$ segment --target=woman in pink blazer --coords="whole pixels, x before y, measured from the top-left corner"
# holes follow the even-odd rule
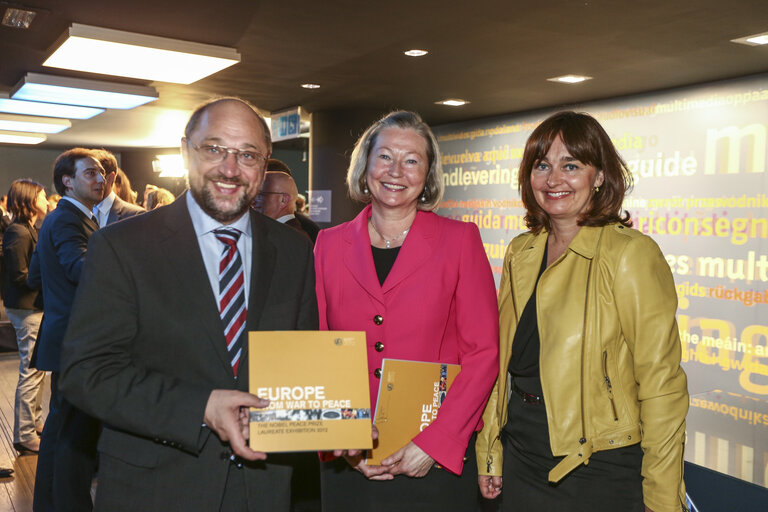
[[[350,196],[369,204],[353,221],[320,232],[315,250],[320,329],[366,331],[371,405],[376,403],[383,358],[460,364],[461,368],[435,421],[400,449],[382,461],[382,466],[367,466],[359,455],[324,463],[322,470],[323,509],[327,511],[360,510],[425,510],[472,510],[476,505],[476,467],[471,458],[473,433],[481,428],[481,414],[498,371],[498,320],[495,284],[476,225],[447,219],[432,212],[439,204],[444,189],[438,145],[433,133],[415,112],[394,112],[370,126],[355,145],[347,177]]]

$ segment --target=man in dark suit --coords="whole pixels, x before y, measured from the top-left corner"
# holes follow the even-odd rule
[[[63,196],[57,208],[47,216],[40,231],[37,245],[30,264],[28,283],[34,289],[42,288],[44,312],[36,348],[35,365],[40,370],[51,371],[51,395],[48,415],[42,435],[35,483],[33,508],[35,512],[62,510],[65,504],[72,510],[90,510],[90,487],[94,460],[81,450],[81,441],[87,443],[93,433],[78,427],[82,414],[63,398],[59,390],[59,382],[61,343],[70,318],[72,305],[86,255],[88,239],[98,227],[92,218],[91,208],[103,197],[104,171],[90,150],[78,148],[61,153],[54,164],[53,179],[57,192]],[[68,430],[74,433],[74,437],[61,436],[67,425],[74,426]]]
[[[294,210],[294,216],[303,231],[306,232],[314,244],[316,241],[320,227],[306,215],[298,211]],[[267,172],[282,172],[292,176],[291,170],[287,164],[278,159],[270,158],[267,163]]]
[[[67,510],[92,510],[92,502],[90,494],[91,484],[97,465],[97,444],[101,427],[100,422],[63,399],[58,402],[59,415],[54,414],[54,422],[47,437],[48,448],[53,451],[52,464],[48,464],[48,452],[37,461],[39,465],[46,464],[41,477],[53,480],[51,500],[42,497],[49,486],[41,482],[41,489],[35,493],[35,510],[61,510],[66,506]],[[113,154],[105,150],[90,150],[90,156],[98,161],[101,175],[101,199],[95,204],[91,197],[78,201],[93,213],[91,219],[99,228],[145,211],[141,208],[124,202],[112,190],[118,168],[117,161]],[[58,372],[60,346],[66,327],[65,323],[58,332],[55,359]],[[54,265],[58,263],[54,257],[41,270],[50,274],[60,272]],[[71,288],[67,288],[65,297],[71,309],[77,279]],[[81,244],[81,258],[78,262],[78,273],[85,255],[85,246]],[[38,368],[47,369],[40,366],[43,357],[38,353]],[[50,284],[45,278],[43,288]],[[68,311],[66,317],[62,314],[61,319],[68,320]],[[46,350],[47,344],[39,350]],[[48,475],[48,470],[52,470],[52,475]]]
[[[117,196],[114,190],[114,186],[118,171],[118,164],[116,158],[111,152],[102,149],[94,151],[106,174],[103,200],[96,205],[93,209],[93,213],[96,218],[100,228],[126,218],[145,212],[145,210],[139,206],[128,203]]]
[[[251,105],[233,97],[208,102],[191,114],[181,148],[189,171],[189,191],[172,204],[115,224],[93,234],[88,259],[64,345],[61,383],[67,398],[105,423],[99,444],[100,460],[96,509],[113,512],[142,510],[229,511],[288,511],[289,505],[290,467],[247,446],[249,407],[265,407],[268,402],[248,393],[248,353],[245,333],[252,330],[316,329],[318,323],[311,244],[303,236],[249,209],[261,184],[271,145],[267,124]]]
[[[304,230],[294,214],[296,199],[298,195],[297,187],[293,179],[289,174],[278,171],[266,171],[264,182],[254,201],[254,208],[265,215],[296,230],[309,238],[309,234]]]

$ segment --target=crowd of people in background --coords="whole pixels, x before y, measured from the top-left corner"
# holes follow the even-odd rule
[[[2,238],[2,292],[7,314],[15,330],[20,359],[12,442],[20,455],[38,453],[33,510],[92,510],[92,480],[98,469],[97,510],[323,510],[328,512],[369,510],[470,511],[502,495],[501,510],[678,512],[686,509],[682,468],[688,398],[676,322],[676,295],[671,273],[655,241],[634,230],[621,204],[632,183],[627,167],[598,121],[583,113],[559,112],[538,125],[527,142],[518,173],[528,230],[508,244],[499,293],[476,225],[435,215],[445,190],[439,148],[431,129],[416,112],[394,111],[370,125],[354,146],[346,178],[349,197],[365,205],[355,219],[321,231],[308,215],[289,166],[274,158],[267,122],[250,103],[238,98],[218,98],[196,108],[185,129],[180,146],[189,171],[187,190],[177,198],[169,190],[148,184],[139,198],[112,152],[78,147],[61,153],[52,168],[56,194],[47,197],[43,184],[18,178],[0,201]],[[371,405],[376,403],[384,358],[430,361],[462,366],[435,420],[378,465],[368,465],[360,449],[282,457],[249,449],[248,411],[268,404],[248,391],[246,332],[254,330],[314,330],[365,331]],[[41,401],[45,371],[50,371],[50,405],[45,422]]]

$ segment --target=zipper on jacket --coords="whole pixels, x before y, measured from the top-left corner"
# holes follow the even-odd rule
[[[513,285],[512,278],[513,274],[511,269],[514,265],[514,261],[510,261],[509,264],[510,269],[509,276],[510,284],[509,282],[510,288],[510,294],[512,299],[513,305],[513,310],[516,321],[519,322],[519,319],[517,307],[515,293],[515,289]]]
[[[681,500],[682,510],[684,512],[691,512],[687,504],[686,495],[684,492],[683,495],[678,498]],[[683,484],[682,480],[682,476],[684,473],[684,454],[680,458],[680,469],[681,481],[677,483],[679,487]],[[681,453],[684,453],[685,443],[684,441]],[[685,434],[684,437],[685,440]]]
[[[493,448],[496,444],[501,438],[500,432],[491,442],[488,446],[488,452],[485,457],[485,463],[487,467],[485,471],[490,474],[491,470],[491,464],[493,464],[493,455],[490,454],[493,452]]]
[[[607,371],[607,359],[608,355],[607,350],[603,352],[603,367],[604,377],[612,410],[615,421],[618,421],[617,411],[615,405],[614,397],[612,389],[612,385]]]
[[[488,453],[486,461],[487,461],[487,468],[486,472],[490,474],[491,470],[491,466],[493,462],[493,457],[494,456],[490,455],[493,450],[494,445],[500,440],[500,434],[498,434],[493,441],[492,441],[488,450]]]
[[[586,435],[585,419],[584,374],[586,334],[588,315],[588,303],[591,279],[593,260],[590,260],[588,270],[584,309],[582,333],[581,354],[580,374],[581,400],[581,436],[579,440],[580,444],[583,444],[587,442]]]

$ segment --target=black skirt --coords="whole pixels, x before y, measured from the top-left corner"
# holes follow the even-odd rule
[[[548,483],[548,473],[564,457],[554,457],[551,452],[545,404],[535,405],[524,403],[520,396],[512,390],[509,405],[509,419],[502,432],[502,442],[504,450],[502,499],[504,511],[521,511],[598,512],[603,511],[644,512],[641,471],[642,451],[640,444],[594,453],[591,457],[588,465],[581,465],[555,484]],[[522,390],[541,396],[535,385],[539,378],[519,378],[515,381]]]
[[[444,469],[433,467],[424,478],[412,478],[400,475],[389,481],[370,481],[357,471],[353,470],[343,458],[321,464],[322,511],[327,512],[392,512],[407,511],[430,512],[463,511],[472,512],[479,509],[479,494],[474,444],[474,434],[469,443],[462,475],[458,476]]]

